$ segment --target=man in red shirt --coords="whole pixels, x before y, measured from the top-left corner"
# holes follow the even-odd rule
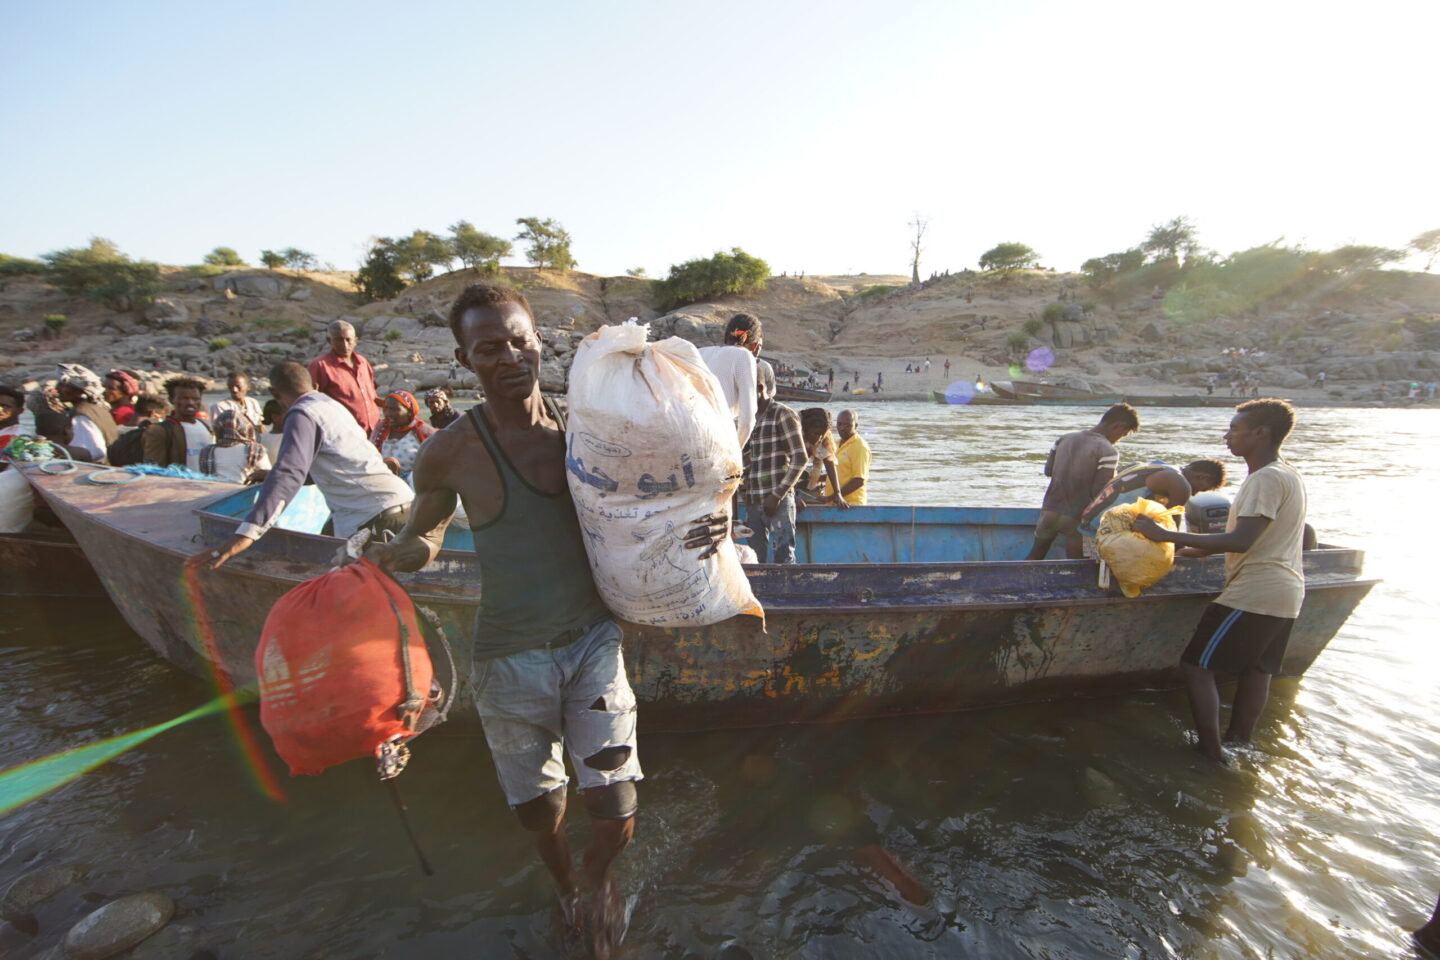
[[[352,325],[342,320],[335,320],[328,325],[327,332],[331,350],[312,360],[307,368],[313,383],[314,389],[333,398],[348,410],[367,433],[373,429],[379,418],[379,404],[372,367],[364,357],[355,352],[357,337]]]

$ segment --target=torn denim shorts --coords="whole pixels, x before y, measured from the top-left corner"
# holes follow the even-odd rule
[[[580,790],[643,778],[636,743],[636,700],[626,675],[621,652],[621,630],[612,620],[601,620],[575,641],[562,646],[546,646],[476,663],[473,679],[476,703],[499,780],[508,802],[512,808],[568,784],[562,750],[568,749]],[[613,770],[599,770],[586,765],[585,759],[611,747],[629,747],[625,763]]]

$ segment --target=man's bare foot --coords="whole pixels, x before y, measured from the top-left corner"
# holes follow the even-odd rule
[[[585,915],[583,895],[577,890],[557,893],[557,911],[562,940],[562,946],[567,954],[572,954],[583,940],[585,933]]]
[[[612,878],[607,877],[593,895],[590,922],[593,954],[596,960],[608,960],[623,941],[628,925],[624,903]]]

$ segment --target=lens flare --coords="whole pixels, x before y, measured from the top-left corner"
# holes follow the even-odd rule
[[[1027,369],[1034,374],[1048,370],[1054,364],[1055,356],[1052,349],[1042,346],[1031,351],[1027,356],[1025,364]]]
[[[943,394],[946,403],[954,405],[967,405],[974,399],[976,389],[974,384],[967,381],[956,381],[946,387]]]
[[[178,725],[225,710],[237,708],[235,694],[227,694],[171,720],[134,732],[117,736],[23,764],[0,773],[0,816],[26,803],[77,779],[86,772]]]
[[[1013,379],[1020,377],[1024,372],[1020,366],[1015,364],[1011,364],[1008,369],[1009,376]]]
[[[220,656],[200,579],[202,575],[198,565],[186,564],[182,569],[181,581],[182,595],[186,602],[187,612],[202,646],[202,657],[214,688],[222,700],[227,700],[227,721],[246,766],[259,790],[272,800],[283,801],[285,797],[273,772],[266,762],[255,736],[233,696],[234,690],[231,680],[220,668]]]

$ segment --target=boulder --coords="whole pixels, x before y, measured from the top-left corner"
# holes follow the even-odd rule
[[[177,286],[177,289],[182,292],[186,292],[191,293],[200,291],[204,285],[202,281],[198,279],[191,279],[180,282]]]
[[[241,302],[240,306],[242,310],[260,310],[265,307],[265,303],[261,298],[253,297],[248,297]]]
[[[311,296],[311,290],[307,288],[300,288],[292,292],[288,295],[288,299],[292,301],[302,302],[308,300]]]
[[[12,368],[16,365],[16,361],[11,357],[7,355],[0,355],[0,370],[8,370]]]
[[[722,324],[687,314],[676,314],[673,319],[673,335],[685,339],[698,346],[719,345],[723,340],[724,328]],[[662,317],[660,323],[666,319]]]
[[[289,285],[284,278],[272,275],[260,274],[234,276],[231,287],[238,296],[268,299],[277,299],[284,296]]]
[[[231,333],[233,329],[232,325],[224,319],[213,317],[200,317],[195,321],[194,330],[197,337],[206,339]]]
[[[1158,343],[1163,339],[1163,335],[1154,322],[1150,322],[1138,332],[1137,336],[1142,340],[1148,343]]]
[[[1058,322],[1052,323],[1052,341],[1056,347],[1065,348],[1071,348],[1074,344],[1074,340],[1072,328],[1073,324],[1063,322]]]
[[[206,951],[208,936],[201,929],[182,923],[172,923],[143,941],[126,956],[126,960],[191,960],[213,955]]]
[[[152,345],[159,348],[170,349],[190,347],[202,347],[206,346],[206,341],[195,337],[171,336],[169,337],[159,337],[152,341]]]
[[[13,882],[0,899],[0,919],[24,922],[38,906],[59,892],[82,879],[85,874],[83,869],[74,865],[65,864],[47,866],[25,873]]]
[[[145,309],[144,318],[151,326],[159,328],[176,328],[187,322],[189,317],[187,309],[181,304],[167,298],[157,298]]]
[[[449,320],[447,316],[439,311],[431,309],[425,312],[418,319],[423,326],[449,328]]]
[[[71,928],[64,940],[64,948],[71,960],[104,960],[135,946],[165,926],[174,915],[176,904],[168,897],[155,891],[120,898],[96,910]]]

